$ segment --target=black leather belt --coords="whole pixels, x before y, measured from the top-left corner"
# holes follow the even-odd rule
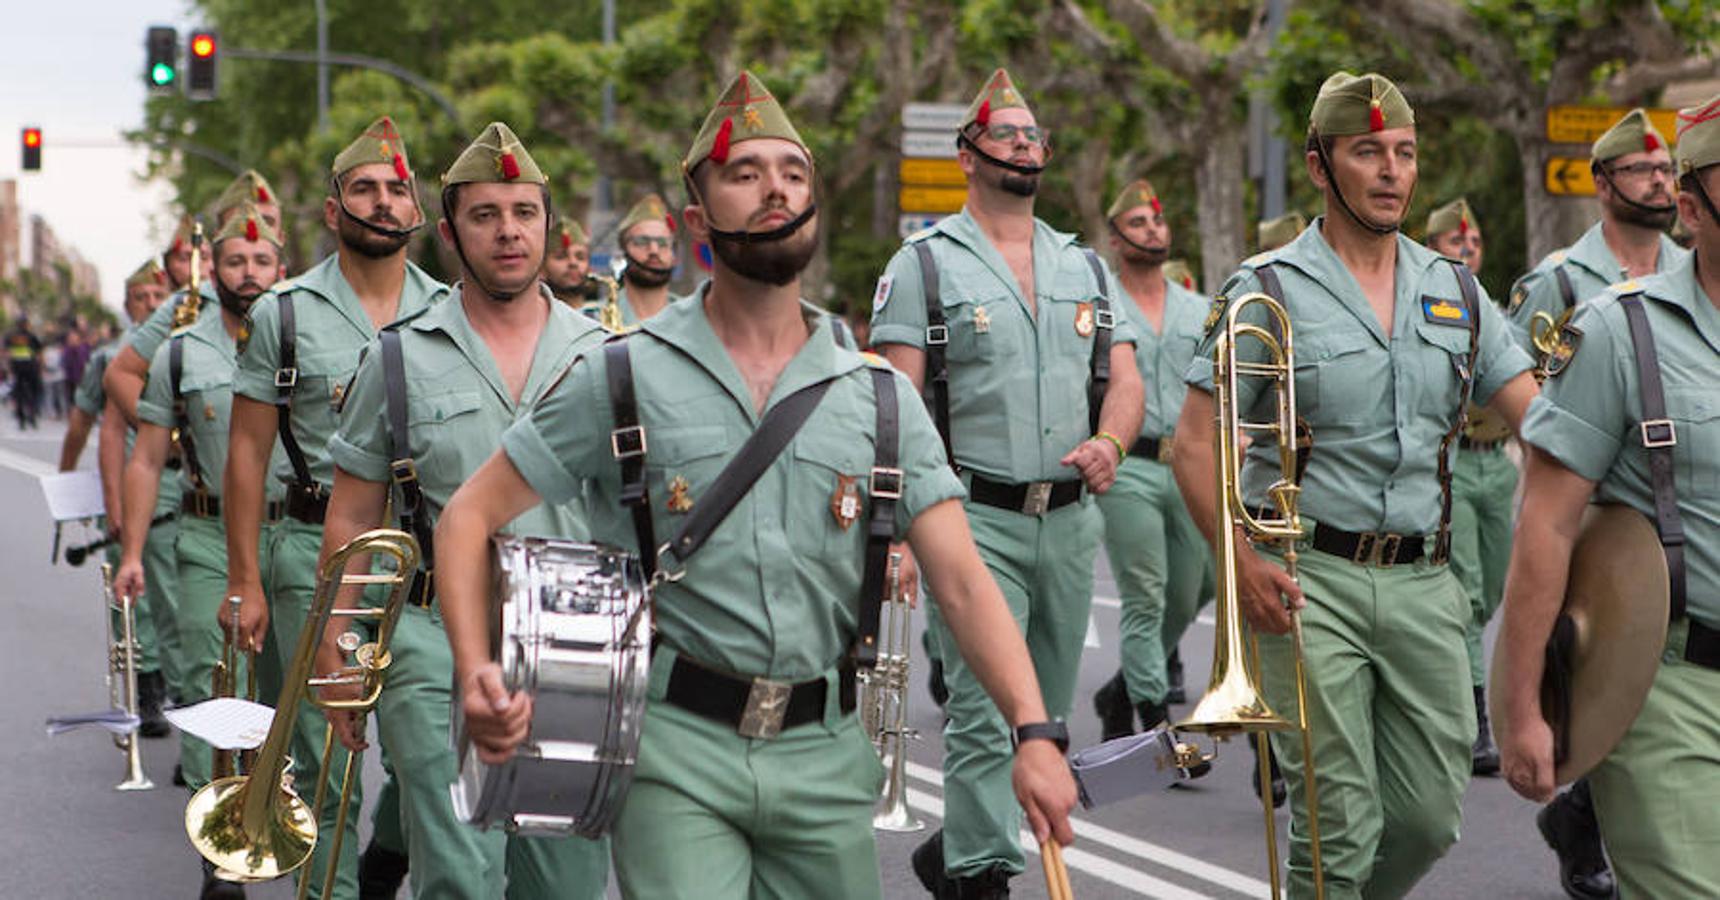
[[[1467,436],[1460,436],[1459,445],[1461,449],[1484,452],[1498,450],[1504,446],[1506,438],[1488,441],[1479,441],[1473,440]]]
[[[1360,565],[1387,567],[1416,561],[1424,555],[1424,536],[1374,532],[1358,533],[1344,531],[1316,523],[1311,544],[1314,550],[1344,558]]]
[[[276,501],[267,501],[265,505],[265,522],[270,523],[276,522],[285,517],[287,504],[285,500],[278,500]]]
[[[969,495],[972,502],[1029,515],[1040,515],[1078,501],[1082,495],[1083,484],[1080,480],[1034,482],[1017,484],[997,482],[976,474],[971,477]]]
[[[182,469],[183,463],[181,459],[178,455],[172,455],[165,461],[164,465],[167,470],[176,471]]]
[[[181,512],[186,515],[207,518],[217,518],[221,516],[221,505],[219,497],[211,494],[194,491],[183,494],[181,505]]]
[[[1171,437],[1164,438],[1140,438],[1136,440],[1129,450],[1129,456],[1164,462],[1168,460],[1173,444]]]
[[[428,609],[433,603],[435,596],[433,577],[431,572],[420,569],[415,572],[404,601],[409,605]]]
[[[679,655],[671,671],[665,699],[680,708],[733,727],[744,737],[770,739],[786,729],[821,721],[824,717],[828,679],[820,678],[798,683],[779,682],[761,678],[740,678],[707,668]],[[839,668],[839,701],[843,714],[852,712],[855,707],[855,677],[852,665],[845,664]]]
[[[1720,629],[1714,629],[1691,617],[1688,621],[1688,633],[1684,657],[1686,661],[1709,669],[1720,670]]]
[[[307,524],[320,525],[324,523],[329,493],[319,485],[315,493],[290,486],[284,502],[284,509],[287,516]]]

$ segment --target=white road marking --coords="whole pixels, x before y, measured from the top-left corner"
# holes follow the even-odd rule
[[[0,447],[0,467],[8,468],[26,475],[39,478],[43,476],[55,474],[58,468],[53,464],[4,447]]]

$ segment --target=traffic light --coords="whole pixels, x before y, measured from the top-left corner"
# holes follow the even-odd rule
[[[152,93],[169,93],[177,87],[178,73],[178,34],[175,28],[163,26],[153,26],[148,29],[146,39],[146,57],[145,84]]]
[[[40,129],[35,127],[27,127],[22,130],[21,146],[22,159],[21,170],[26,171],[37,171],[41,170],[42,133]]]
[[[188,46],[186,96],[193,100],[210,100],[215,98],[217,89],[217,75],[218,43],[216,34],[211,31],[197,31],[191,33]]]

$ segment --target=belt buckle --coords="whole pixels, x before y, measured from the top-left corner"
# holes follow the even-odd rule
[[[1375,564],[1379,548],[1379,536],[1373,532],[1366,532],[1358,535],[1358,543],[1350,559],[1353,564],[1366,566]]]
[[[1157,460],[1162,463],[1170,463],[1174,446],[1173,438],[1169,436],[1160,439],[1157,456]]]
[[[648,448],[645,431],[641,425],[633,425],[612,430],[610,435],[613,459],[621,460],[645,456]]]
[[[299,374],[297,367],[284,367],[276,370],[274,377],[274,387],[279,388],[293,388],[297,385]]]
[[[1642,421],[1639,426],[1643,448],[1651,449],[1676,446],[1677,442],[1675,423],[1670,419],[1662,418]]]
[[[1041,516],[1048,510],[1052,488],[1052,482],[1046,481],[1028,483],[1021,511],[1024,515]]]
[[[737,731],[743,737],[768,740],[776,738],[782,731],[792,690],[790,683],[760,678],[753,678]]]
[[[1382,568],[1390,568],[1395,564],[1398,552],[1403,538],[1402,534],[1392,533],[1381,536],[1376,542],[1376,565]]]

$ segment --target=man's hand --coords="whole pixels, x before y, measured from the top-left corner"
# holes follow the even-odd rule
[[[1241,609],[1250,626],[1259,631],[1272,634],[1286,634],[1291,628],[1290,609],[1301,610],[1305,605],[1305,599],[1299,586],[1283,568],[1261,557],[1238,536],[1236,552],[1238,576],[1237,585]]]
[[[529,733],[533,709],[531,697],[523,692],[508,694],[499,665],[491,662],[473,670],[463,681],[462,699],[466,730],[478,752],[480,760],[488,765],[500,765],[510,758]]]
[[[360,752],[368,748],[362,728],[361,717],[357,711],[325,708],[324,713],[332,728],[336,739],[350,752]],[[334,674],[346,667],[346,654],[337,644],[338,636],[334,629],[328,629],[317,651],[314,671],[326,677]],[[364,695],[360,684],[323,685],[317,688],[319,698],[325,701],[348,701],[360,699]]]
[[[238,634],[239,650],[246,653],[256,653],[262,650],[270,619],[270,613],[260,582],[237,582],[229,581],[226,596],[237,596],[241,598],[240,615]],[[223,603],[217,611],[217,618],[223,631],[227,629],[232,615],[229,604]]]
[[[919,596],[919,573],[914,554],[906,542],[891,545],[890,552],[901,553],[901,564],[899,568],[897,585],[894,586],[900,596],[904,598],[911,608],[917,608]]]
[[[1552,799],[1556,790],[1553,737],[1550,725],[1539,715],[1528,715],[1521,721],[1512,721],[1508,734],[1501,735],[1500,747],[1502,772],[1511,788],[1522,797],[1537,803],[1546,803]]]
[[[1117,469],[1121,461],[1115,446],[1105,439],[1095,437],[1084,441],[1059,461],[1062,465],[1076,467],[1091,493],[1102,494],[1114,483]]]
[[[1012,775],[1013,787],[1037,842],[1042,844],[1051,836],[1066,847],[1074,842],[1074,833],[1068,818],[1077,801],[1077,789],[1067,761],[1054,742],[1039,739],[1023,742],[1016,750]]]
[[[143,598],[146,588],[144,569],[140,561],[122,561],[119,569],[114,578],[114,590],[117,597]]]

